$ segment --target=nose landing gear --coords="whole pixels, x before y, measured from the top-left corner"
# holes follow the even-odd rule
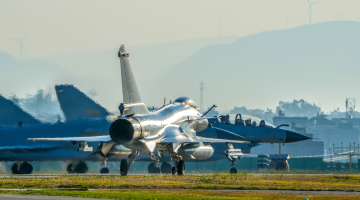
[[[132,149],[132,153],[128,156],[129,160],[129,164],[126,159],[122,159],[120,163],[120,172],[121,176],[126,176],[128,174],[128,170],[130,169],[132,164],[136,159],[140,152],[141,151],[133,150]]]
[[[107,159],[105,159],[103,164],[103,168],[101,168],[100,173],[103,174],[108,174],[109,172],[109,168],[107,166]]]

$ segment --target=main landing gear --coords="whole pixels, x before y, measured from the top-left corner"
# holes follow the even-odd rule
[[[161,173],[166,174],[171,174],[172,172],[172,168],[170,164],[166,162],[163,162],[161,166],[162,167],[155,167],[155,163],[150,163],[148,167],[148,173],[153,173],[157,174],[161,172]]]
[[[139,154],[139,151],[136,150],[132,150],[132,153],[128,156],[129,160],[129,162],[128,164],[126,159],[122,159],[120,163],[120,172],[121,176],[126,176],[128,174],[128,170],[130,169],[132,164],[136,159]]]
[[[11,168],[12,173],[15,174],[31,174],[33,170],[33,169],[32,165],[27,162],[24,162],[20,164],[20,162],[18,163],[14,163]]]
[[[174,167],[172,167],[172,175],[185,175],[185,162],[179,157],[172,153],[170,155],[171,159],[172,163],[173,161]]]
[[[68,164],[67,169],[68,173],[86,173],[88,171],[88,167],[86,163],[84,162],[80,162],[76,164],[72,163]]]

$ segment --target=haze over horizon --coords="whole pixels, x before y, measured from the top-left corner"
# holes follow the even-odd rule
[[[280,74],[285,75],[284,68],[266,71],[268,76],[274,76],[269,80],[260,79],[254,75],[260,74],[263,65],[253,66],[259,70],[254,73],[246,73],[251,65],[244,65],[242,80],[227,81],[229,85],[240,84],[238,92],[235,87],[229,87],[236,95],[223,93],[223,100],[212,97],[211,89],[220,84],[206,79],[206,67],[203,66],[203,74],[197,73],[197,80],[192,79],[193,89],[181,88],[182,83],[178,80],[155,83],[164,74],[168,74],[175,67],[186,67],[185,63],[190,67],[188,59],[207,59],[212,56],[201,57],[206,49],[216,49],[222,45],[228,46],[239,41],[244,41],[269,32],[283,34],[275,30],[285,30],[287,25],[285,15],[289,18],[288,23],[289,31],[304,30],[309,22],[308,8],[310,4],[305,0],[250,1],[183,1],[179,2],[157,1],[138,1],[134,2],[112,1],[77,1],[73,2],[55,1],[1,1],[0,6],[0,17],[3,28],[0,34],[0,51],[15,57],[10,68],[7,62],[0,62],[1,68],[9,71],[3,73],[1,84],[4,85],[0,94],[24,96],[28,93],[34,93],[40,88],[45,88],[57,83],[61,84],[66,83],[73,84],[85,92],[94,88],[99,95],[95,98],[105,107],[113,111],[122,100],[119,68],[116,49],[124,42],[131,55],[130,61],[145,102],[149,106],[160,105],[163,98],[173,99],[177,95],[188,95],[200,105],[199,84],[203,79],[205,83],[205,105],[209,106],[213,103],[219,104],[219,110],[229,110],[236,106],[245,106],[250,109],[259,108],[263,109],[270,108],[274,110],[279,101],[288,101],[303,99],[311,103],[320,104],[323,111],[331,111],[335,108],[345,111],[345,97],[360,98],[355,88],[359,83],[355,66],[359,66],[359,48],[351,49],[351,41],[347,41],[343,54],[351,52],[350,58],[341,57],[339,63],[331,67],[341,66],[341,59],[346,59],[343,74],[339,73],[341,69],[321,67],[323,75],[299,77],[297,68],[290,68],[285,72],[294,76],[286,79],[296,79],[295,88],[303,81],[305,90],[289,90],[291,83],[286,85],[287,89],[280,92],[270,85]],[[336,21],[343,22],[354,21],[349,27],[359,27],[360,13],[360,1],[352,0],[339,1],[327,0],[312,6],[312,21],[315,26],[324,22]],[[151,89],[155,84],[165,84],[174,86],[179,91],[166,94],[169,88],[152,94]],[[264,98],[254,94],[261,91],[259,84],[252,85],[251,80],[261,83],[266,91]],[[308,56],[315,57],[321,52],[312,51]],[[215,56],[220,53],[215,50],[208,53],[214,52],[214,59],[222,59]],[[221,26],[219,38],[219,18],[222,14]],[[32,69],[40,71],[34,75],[31,74]],[[24,38],[22,47],[17,40]],[[338,37],[347,37],[346,32]],[[311,87],[311,85],[323,85],[320,87]],[[328,32],[320,32],[326,37]],[[254,86],[254,90],[244,88]],[[151,47],[158,51],[150,52]],[[176,47],[182,52],[175,52]],[[26,66],[34,67],[26,70]],[[189,46],[189,51],[183,43]],[[146,50],[150,54],[147,58]],[[14,68],[21,65],[21,69]],[[222,70],[227,66],[220,66]],[[194,43],[189,45],[187,41]],[[330,73],[334,70],[338,73]]]

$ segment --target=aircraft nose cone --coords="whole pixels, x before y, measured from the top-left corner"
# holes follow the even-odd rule
[[[302,141],[304,140],[311,139],[310,137],[303,135],[302,134],[291,131],[286,131],[286,138],[285,143],[289,143]]]

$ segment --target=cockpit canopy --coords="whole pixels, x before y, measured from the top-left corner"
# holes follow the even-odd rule
[[[193,100],[188,97],[184,96],[178,98],[173,102],[175,103],[179,103],[191,106],[191,107],[196,108],[196,104]]]
[[[231,115],[227,115],[219,116],[219,119],[215,119],[219,122],[223,124],[227,124],[231,125],[231,124],[235,125],[248,126],[253,126],[268,127],[275,128],[276,126],[266,121],[256,117],[248,115],[243,115],[239,114],[235,115],[236,114],[229,114]]]

